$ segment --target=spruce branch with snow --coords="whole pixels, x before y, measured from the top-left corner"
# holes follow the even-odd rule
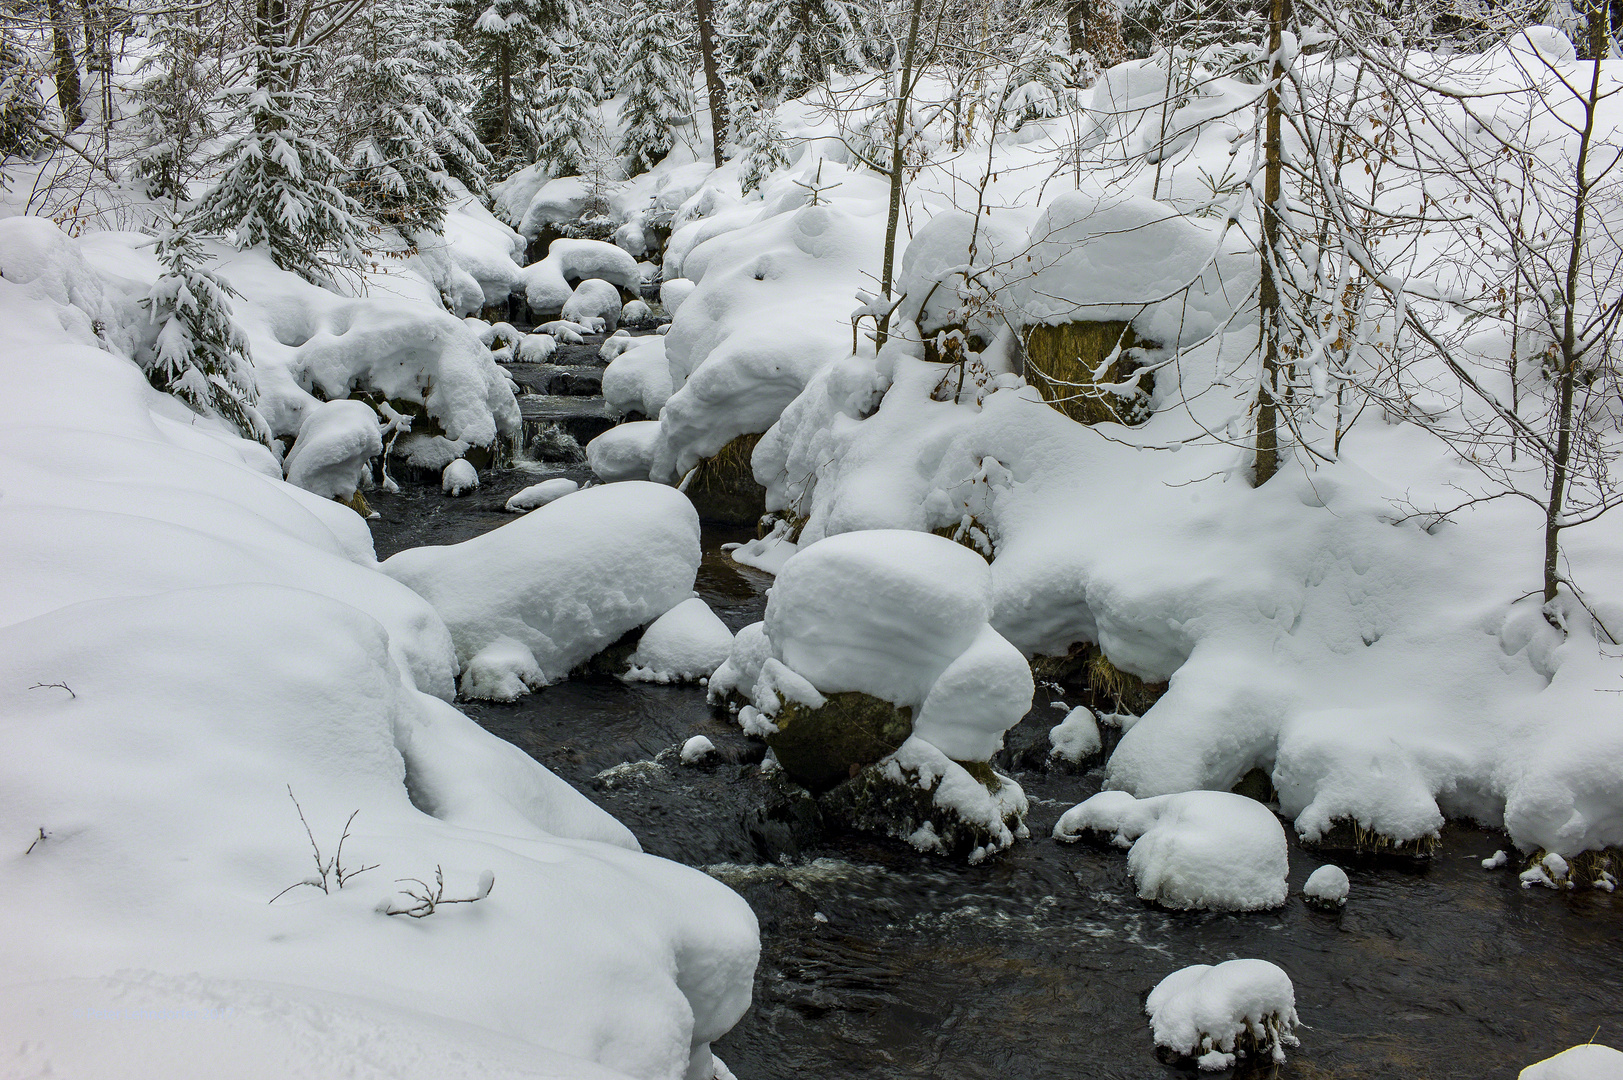
[[[689,69],[683,36],[668,0],[635,0],[631,10],[626,62],[621,89],[625,96],[619,113],[623,128],[619,149],[629,175],[649,170],[669,153],[675,141],[675,129],[691,120],[692,109]]]

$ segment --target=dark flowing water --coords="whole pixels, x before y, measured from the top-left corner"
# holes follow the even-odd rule
[[[462,704],[481,725],[524,749],[630,826],[647,851],[703,869],[745,895],[761,919],[762,951],[753,1009],[716,1047],[741,1080],[928,1077],[946,1080],[1072,1080],[1079,1077],[1148,1080],[1177,1073],[1155,1060],[1141,1001],[1160,978],[1183,966],[1249,956],[1273,961],[1292,976],[1305,1029],[1280,1078],[1511,1079],[1526,1064],[1591,1038],[1623,1046],[1623,896],[1524,890],[1511,870],[1485,872],[1478,863],[1507,842],[1488,830],[1450,826],[1429,869],[1348,865],[1352,897],[1340,915],[1308,909],[1298,890],[1323,857],[1291,845],[1291,900],[1278,912],[1246,915],[1164,912],[1136,900],[1121,851],[1058,844],[1048,838],[1058,814],[1099,789],[1099,773],[1051,774],[1041,764],[1047,729],[1059,718],[1045,696],[1009,737],[1003,763],[1031,797],[1031,840],[977,868],[918,854],[900,844],[850,835],[810,837],[771,811],[777,789],[757,774],[761,752],[700,690],[593,679],[561,683],[511,705]],[[373,523],[380,557],[417,544],[457,542],[513,519],[500,509],[508,494],[549,475],[584,476],[582,468],[530,469],[487,475],[477,495],[454,501],[426,488],[369,497],[383,516]],[[759,618],[769,577],[732,564],[718,548],[742,534],[708,525],[698,591],[734,629]],[[675,750],[693,733],[710,736],[722,760],[698,768],[679,765]]]

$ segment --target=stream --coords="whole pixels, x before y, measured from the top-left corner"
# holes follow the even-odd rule
[[[784,810],[776,788],[757,768],[764,751],[697,687],[636,684],[595,677],[569,680],[510,704],[458,703],[480,725],[517,745],[630,827],[647,851],[703,870],[741,892],[760,917],[762,948],[752,1009],[714,1048],[741,1080],[803,1078],[1143,1079],[1179,1075],[1155,1058],[1142,1000],[1160,978],[1183,966],[1249,956],[1273,961],[1292,976],[1304,1029],[1285,1066],[1246,1075],[1338,1080],[1514,1077],[1524,1065],[1589,1039],[1623,1046],[1623,896],[1590,890],[1568,893],[1522,888],[1513,870],[1483,871],[1479,862],[1509,844],[1502,834],[1468,825],[1449,825],[1427,867],[1347,863],[1352,895],[1340,914],[1309,909],[1298,895],[1308,874],[1328,859],[1291,843],[1290,901],[1276,912],[1245,914],[1164,912],[1135,898],[1123,851],[1057,843],[1048,837],[1060,813],[1099,790],[1102,772],[1047,769],[1047,731],[1061,716],[1044,690],[996,763],[1022,785],[1032,803],[1029,840],[974,868],[860,834],[824,835]],[[426,484],[366,495],[380,516],[371,523],[380,559],[411,545],[455,543],[515,519],[501,508],[514,491],[553,476],[590,479],[584,463],[520,461],[516,467],[486,474],[473,495],[452,500]],[[583,442],[610,424],[590,375],[601,368],[594,336],[586,346],[564,347],[549,365],[510,365],[515,380],[537,392],[521,400],[531,443],[536,424],[559,422]],[[761,618],[770,576],[734,564],[719,548],[754,534],[706,522],[697,591],[733,630]],[[719,755],[705,766],[680,766],[676,750],[694,733],[710,737]]]

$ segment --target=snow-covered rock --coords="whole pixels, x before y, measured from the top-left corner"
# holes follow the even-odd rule
[[[460,458],[449,463],[442,472],[442,490],[444,494],[456,497],[479,488],[479,479],[473,464]]]
[[[1298,1024],[1293,986],[1287,974],[1273,963],[1254,959],[1237,959],[1214,965],[1192,965],[1169,974],[1150,993],[1145,1004],[1157,1048],[1183,1058],[1194,1058],[1200,1069],[1215,1071],[1231,1068],[1240,1056],[1267,1057],[1277,1064],[1285,1061],[1284,1047],[1299,1044],[1292,1032]]]
[[[598,354],[601,359],[611,361],[633,346],[639,339],[633,338],[627,329],[617,329],[600,345]]]
[[[685,278],[672,278],[662,282],[660,286],[660,302],[667,315],[674,318],[681,306],[697,286],[694,282]]]
[[[1049,731],[1050,757],[1078,764],[1097,754],[1102,747],[1102,740],[1097,721],[1091,709],[1084,706],[1070,709],[1059,723]]]
[[[1065,812],[1054,827],[1054,838],[1073,842],[1089,832],[1108,836],[1115,845],[1129,848],[1128,866],[1141,897],[1175,909],[1202,908],[1249,911],[1279,907],[1287,896],[1288,848],[1282,825],[1268,808],[1253,800],[1227,792],[1194,791],[1139,800],[1122,791],[1103,791]]]
[[[1623,1052],[1602,1044],[1591,1043],[1576,1046],[1527,1067],[1520,1072],[1517,1080],[1619,1080],[1623,1075]]]
[[[538,332],[554,337],[556,341],[563,344],[578,345],[583,344],[583,335],[595,332],[590,327],[583,325],[559,319],[550,321],[540,325],[536,328]]]
[[[574,293],[573,283],[598,278],[635,295],[641,289],[641,276],[635,259],[615,245],[595,240],[563,238],[553,241],[545,258],[522,270],[526,297],[533,314],[541,317],[558,315]],[[614,311],[618,315],[620,304],[617,298]]]
[[[620,415],[637,413],[656,420],[672,391],[672,378],[666,351],[666,338],[658,336],[629,339],[627,345],[611,362],[603,373],[603,394],[610,410]]]
[[[688,765],[697,764],[713,756],[716,751],[714,744],[708,737],[701,735],[695,735],[686,740],[679,753],[679,758],[682,763]]]
[[[619,424],[591,441],[586,448],[587,461],[594,474],[605,483],[633,480],[647,480],[654,451],[654,444],[660,434],[657,420]]]
[[[791,531],[788,522],[777,521],[767,536],[740,544],[730,550],[729,555],[732,560],[742,565],[775,575],[780,571],[785,563],[799,551],[798,543],[788,539]]]
[[[557,477],[525,488],[511,496],[503,508],[510,512],[525,513],[579,490],[579,483],[566,477]]]
[[[622,307],[619,291],[613,284],[598,278],[590,278],[580,282],[561,310],[561,319],[585,324],[594,319],[601,320],[605,328],[611,331],[617,329]]]
[[[1029,666],[1017,650],[988,626],[992,575],[984,558],[962,546],[931,534],[880,530],[843,534],[800,549],[780,570],[766,606],[765,626],[776,657],[823,693],[857,691],[914,710],[913,734],[960,761],[985,761],[1001,746],[1002,735],[1029,710],[1034,689]],[[761,700],[756,706],[771,713],[773,703]]]
[[[557,349],[557,340],[547,333],[531,333],[523,336],[518,343],[514,351],[515,359],[530,363],[544,363]]]
[[[1324,907],[1337,908],[1345,905],[1350,891],[1350,885],[1346,872],[1339,867],[1327,864],[1318,868],[1310,875],[1303,888],[1303,895],[1310,902]]]
[[[464,670],[478,671],[476,680],[464,679],[463,692],[500,683],[499,671],[511,670],[521,679],[539,670],[541,683],[555,681],[632,629],[654,620],[690,596],[699,561],[698,519],[688,499],[668,487],[643,482],[587,488],[459,545],[407,549],[389,558],[380,567],[428,600],[445,620]],[[513,650],[512,641],[521,644],[528,657]]]
[[[630,680],[664,683],[690,681],[707,677],[728,658],[734,636],[701,598],[691,597],[665,612],[647,628],[630,660],[630,667],[625,677]]]
[[[652,310],[646,302],[640,299],[634,299],[625,303],[620,316],[620,324],[634,328],[646,328],[654,325],[655,319]]]
[[[344,399],[323,403],[308,413],[284,462],[287,481],[326,498],[351,499],[367,473],[369,462],[383,453],[378,414],[364,402]]]

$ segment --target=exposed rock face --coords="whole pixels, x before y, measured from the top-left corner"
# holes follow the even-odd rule
[[[1138,380],[1136,391],[1126,395],[1101,385],[1127,383],[1142,365],[1142,352],[1155,346],[1138,338],[1130,324],[1122,321],[1080,321],[1031,327],[1026,336],[1026,378],[1050,404],[1076,421],[1087,424],[1111,422],[1133,425],[1145,422],[1150,414],[1149,400],[1154,388],[1154,373],[1146,372]],[[1099,365],[1120,347],[1115,359],[1095,378]]]
[[[761,434],[744,434],[727,443],[716,455],[699,463],[684,489],[702,518],[733,524],[756,524],[765,512],[765,489],[755,481],[750,459]]]
[[[828,694],[824,706],[815,709],[796,701],[786,701],[773,719],[778,730],[765,739],[789,777],[813,791],[824,791],[856,775],[859,771],[898,749],[913,731],[911,710],[858,691]]]

